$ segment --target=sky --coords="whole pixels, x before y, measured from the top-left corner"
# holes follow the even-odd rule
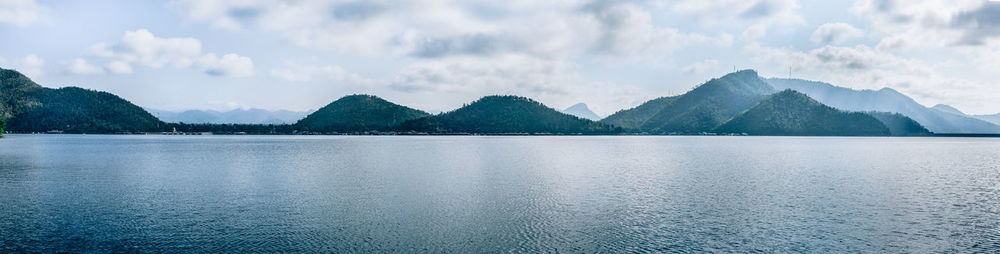
[[[969,114],[994,114],[1000,109],[1000,2],[980,0],[903,1],[899,0],[678,0],[674,1],[530,0],[484,1],[415,0],[403,1],[272,1],[266,0],[68,1],[0,0],[0,68],[17,69],[45,87],[76,86],[114,93],[141,106],[161,110],[261,108],[295,110],[316,109],[346,94],[373,94],[401,104],[431,112],[450,111],[485,95],[510,94],[530,97],[558,110],[583,101],[602,117],[657,97],[681,94],[706,81],[739,69],[754,69],[764,77],[789,77],[820,81],[857,89],[894,88],[924,105],[949,104]]]

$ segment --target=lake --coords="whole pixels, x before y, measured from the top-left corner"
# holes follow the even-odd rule
[[[693,137],[622,136],[584,137],[370,136],[122,136],[90,135],[10,135],[0,140],[0,252],[79,252],[83,251],[200,252],[638,252],[994,252],[1000,249],[1000,139],[976,138]]]

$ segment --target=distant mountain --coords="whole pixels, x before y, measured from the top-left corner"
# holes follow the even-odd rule
[[[867,114],[855,112],[844,112],[822,104],[804,94],[791,90],[784,90],[768,97],[759,103],[715,129],[716,132],[725,133],[747,133],[751,135],[841,136],[890,136],[890,129],[877,119]]]
[[[404,121],[429,116],[426,112],[399,105],[371,95],[349,95],[332,102],[295,123],[293,127],[299,130],[322,132],[356,132],[389,130]]]
[[[1000,125],[965,116],[928,108],[918,103],[912,99],[890,88],[885,88],[877,91],[869,90],[855,90],[831,85],[826,83],[794,79],[783,79],[773,78],[766,81],[777,89],[792,89],[804,93],[822,103],[842,110],[866,112],[871,111],[900,113],[913,119],[931,131],[937,133],[1000,133]]]
[[[1000,113],[996,114],[990,115],[972,115],[972,117],[989,122],[995,124],[1000,125]]]
[[[612,134],[621,132],[621,128],[599,123],[569,115],[548,107],[536,101],[527,98],[515,96],[487,96],[453,111],[428,117],[407,121],[400,125],[398,129],[402,131],[412,131],[434,133],[455,133],[500,134],[517,133],[538,134],[546,133],[555,134]]]
[[[236,109],[228,111],[202,110],[170,111],[149,109],[148,111],[165,122],[184,123],[245,124],[289,124],[294,123],[312,112],[313,111],[297,111],[279,110],[273,111],[261,109]]]
[[[744,70],[728,74],[720,78],[711,80],[687,93],[676,97],[670,105],[665,107],[648,119],[640,126],[638,130],[654,133],[689,133],[708,132],[761,100],[767,95],[774,93],[774,89],[760,78],[754,70]]]
[[[965,116],[966,114],[955,108],[951,106],[942,104],[938,104],[930,108],[932,109],[947,113]]]
[[[563,113],[594,121],[598,121],[602,118],[589,109],[585,103],[578,103],[562,111]]]
[[[621,110],[601,120],[601,122],[621,127],[627,130],[634,131],[638,129],[649,119],[662,110],[676,99],[677,95],[673,97],[662,97],[651,100],[631,109]]]
[[[42,87],[17,71],[0,69],[0,115],[7,120],[7,131],[16,132],[41,132],[56,130],[72,133],[106,133],[160,131],[165,124],[143,109],[113,94],[74,87],[67,87],[56,89]]]
[[[960,116],[978,119],[984,121],[988,122],[993,124],[1000,125],[1000,113],[992,115],[969,115],[951,106],[943,104],[938,104],[930,108],[938,111]]]
[[[880,121],[890,129],[890,133],[894,136],[926,136],[933,134],[927,129],[914,120],[899,113],[877,112],[865,112],[870,116],[874,117]]]

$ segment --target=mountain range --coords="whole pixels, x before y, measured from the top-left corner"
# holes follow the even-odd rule
[[[203,124],[287,124],[294,123],[314,111],[267,110],[250,108],[252,109],[236,109],[228,111],[202,110],[169,111],[165,110],[148,109],[146,110],[161,120],[167,122],[177,122]]]
[[[1000,125],[1000,113],[996,114],[990,115],[971,115],[974,117],[978,119],[986,121],[995,124]]]
[[[850,112],[832,108],[819,102],[800,92],[790,89],[783,89],[780,93],[753,70],[742,70],[711,80],[682,95],[657,98],[630,109],[620,111],[601,121],[606,123],[621,126],[632,132],[655,134],[700,134],[709,133],[767,135],[840,135],[844,136],[925,135],[930,133],[920,127],[908,126],[912,123],[906,116],[869,112]]]
[[[884,88],[880,90],[856,90],[834,86],[830,84],[820,82],[795,79],[783,79],[773,78],[766,81],[777,89],[792,89],[803,93],[822,103],[838,109],[852,111],[873,111],[897,113],[907,116],[918,122],[931,131],[937,133],[1000,133],[1000,126],[992,123],[964,115],[957,110],[940,107],[934,109],[926,107],[899,92],[889,88]]]
[[[951,106],[942,104],[938,104],[930,108],[942,112],[960,116],[964,117],[973,118],[988,122],[993,124],[1000,125],[1000,113],[995,114],[991,115],[969,115]]]
[[[709,81],[684,94],[653,99],[633,108],[619,111],[599,121],[591,120],[600,118],[581,103],[560,111],[528,98],[505,95],[486,96],[452,111],[432,115],[422,111],[393,103],[373,95],[353,95],[342,97],[289,125],[294,116],[274,116],[301,112],[271,112],[263,110],[164,112],[154,111],[165,120],[185,123],[165,123],[145,110],[113,94],[73,87],[54,89],[42,87],[16,71],[0,69],[0,116],[7,120],[7,130],[14,132],[42,132],[54,130],[76,133],[156,132],[177,129],[184,131],[217,131],[224,133],[294,134],[299,133],[365,133],[370,132],[498,134],[612,134],[621,133],[674,134],[703,134],[710,133],[764,135],[894,135],[899,136],[930,135],[931,131],[941,133],[1000,133],[1000,127],[986,120],[996,116],[970,116],[945,105],[928,108],[893,90],[851,90],[819,82],[790,79],[763,79],[753,70],[738,71]],[[230,122],[237,124],[195,124],[200,122],[213,123]],[[267,125],[245,123],[273,123]]]

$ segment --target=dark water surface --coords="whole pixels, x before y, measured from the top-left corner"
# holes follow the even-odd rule
[[[797,252],[1000,252],[1000,139],[947,138],[664,137],[406,137],[216,136],[212,137],[61,135],[10,135],[0,141],[0,252],[21,251],[277,252],[292,251],[347,252],[644,252],[648,251]]]

